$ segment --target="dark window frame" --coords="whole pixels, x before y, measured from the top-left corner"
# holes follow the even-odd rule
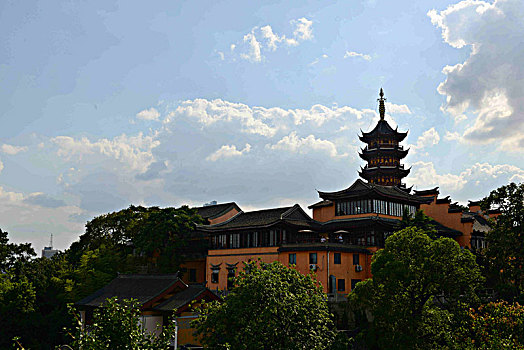
[[[296,262],[296,253],[290,253],[289,256],[289,265],[294,265],[298,264]]]
[[[335,264],[341,264],[341,253],[334,252],[336,253],[334,253],[333,262]]]
[[[309,264],[317,264],[318,262],[318,257],[317,253],[309,253]]]
[[[345,283],[345,279],[338,279],[337,282],[337,291],[342,292],[344,292],[346,290]]]

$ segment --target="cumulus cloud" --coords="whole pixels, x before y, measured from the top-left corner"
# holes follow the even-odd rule
[[[312,151],[320,151],[325,153],[331,157],[343,156],[347,156],[347,154],[339,155],[336,147],[334,143],[330,141],[316,138],[314,135],[309,135],[304,138],[299,138],[295,132],[291,132],[289,135],[285,136],[274,145],[266,145],[267,148],[274,150],[284,150],[289,152],[303,154],[307,154]]]
[[[344,59],[349,58],[355,58],[353,57],[361,58],[367,61],[369,61],[373,58],[370,55],[356,52],[352,51],[346,51],[346,52],[344,55]]]
[[[422,135],[418,137],[416,144],[413,145],[409,145],[410,149],[414,151],[417,150],[421,150],[429,146],[433,146],[439,143],[440,139],[440,137],[438,133],[435,129],[434,127],[433,127],[429,129],[425,131],[424,131]]]
[[[31,204],[33,204],[44,207],[52,208],[56,208],[61,207],[66,205],[66,203],[62,200],[50,197],[41,192],[37,192],[39,193],[33,193],[28,196],[24,198],[24,202]]]
[[[297,27],[296,28],[293,33],[295,38],[298,40],[311,40],[313,37],[312,27],[313,21],[309,20],[304,17],[300,18],[301,19],[291,21],[291,23],[295,25]]]
[[[2,229],[10,232],[10,239],[15,243],[31,241],[34,247],[37,251],[49,242],[49,235],[53,233],[57,248],[64,249],[70,245],[78,236],[82,232],[85,222],[76,222],[70,219],[70,215],[78,215],[83,211],[75,205],[66,205],[62,200],[56,200],[53,202],[52,198],[42,193],[25,194],[20,192],[10,191],[0,185],[0,222],[2,222]]]
[[[50,139],[57,147],[57,155],[68,160],[74,159],[87,162],[90,158],[94,162],[98,162],[102,158],[113,160],[117,160],[129,168],[141,171],[145,171],[154,159],[151,150],[157,146],[159,142],[155,140],[153,136],[144,136],[141,132],[135,136],[122,135],[111,139],[101,139],[91,142],[87,137],[83,137],[76,139],[69,136],[58,136]]]
[[[386,110],[388,113],[395,114],[412,114],[412,113],[408,106],[404,104],[403,105],[399,105],[392,103],[386,102]]]
[[[293,47],[298,46],[301,42],[313,39],[313,22],[305,18],[289,21],[294,28],[292,37],[276,33],[270,25],[252,28],[250,32],[244,35],[241,41],[230,45],[230,53],[238,53],[240,58],[251,62],[258,63],[263,61],[265,57],[264,53],[274,52],[280,47]],[[221,57],[222,61],[226,57],[222,53]]]
[[[471,50],[469,56],[464,62],[449,66],[442,69],[447,78],[438,87],[439,93],[447,97],[443,109],[461,121],[465,120],[465,115],[473,116],[462,135],[464,141],[474,143],[496,143],[504,150],[521,152],[524,148],[524,118],[521,112],[524,107],[524,95],[522,95],[522,81],[524,81],[524,69],[521,63],[524,59],[524,50],[520,44],[524,41],[524,3],[519,0],[497,0],[493,2],[466,0],[453,5],[442,11],[431,10],[427,13],[433,24],[441,29],[444,41],[454,48],[461,48],[468,46]]]
[[[220,159],[224,158],[228,158],[239,157],[244,154],[250,152],[251,148],[251,144],[246,144],[244,149],[242,150],[237,150],[236,146],[234,145],[224,145],[219,149],[214,152],[207,157],[206,160],[214,162]]]
[[[138,113],[137,113],[136,117],[139,119],[146,120],[158,120],[160,116],[160,113],[155,108],[151,107],[150,109],[143,110]]]
[[[470,193],[474,193],[478,198],[487,195],[489,191],[509,182],[520,182],[524,181],[524,170],[518,167],[507,164],[500,164],[492,165],[488,163],[476,163],[458,174],[447,173],[443,174],[439,174],[436,170],[432,162],[419,161],[412,164],[412,171],[406,182],[416,185],[420,189],[425,189],[437,186],[441,187],[441,193],[448,193],[453,192],[458,196],[457,200],[467,200]]]
[[[27,151],[27,147],[23,146],[17,146],[6,144],[2,144],[0,148],[0,151],[3,153],[10,155],[15,155],[21,152],[23,152]]]

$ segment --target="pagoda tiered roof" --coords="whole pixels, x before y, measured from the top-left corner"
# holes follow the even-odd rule
[[[410,172],[411,168],[407,169],[403,169],[403,165],[391,166],[379,166],[369,167],[366,165],[365,167],[360,169],[359,174],[363,179],[369,180],[375,177],[380,175],[389,176],[394,176],[398,178],[402,178],[407,176]]]
[[[407,132],[399,132],[398,127],[394,130],[385,119],[380,119],[374,129],[370,132],[363,132],[361,129],[362,136],[359,136],[359,139],[363,142],[368,143],[368,144],[382,137],[382,136],[386,136],[394,138],[398,142],[403,141],[407,135]]]
[[[361,147],[361,153],[358,155],[364,160],[369,161],[371,158],[379,156],[389,156],[397,158],[402,159],[406,157],[409,151],[409,149],[404,150],[402,146],[396,145],[395,146],[389,145],[376,145],[378,146],[366,147],[363,150]]]

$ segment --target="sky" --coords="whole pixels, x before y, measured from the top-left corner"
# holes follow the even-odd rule
[[[409,134],[403,145],[411,150],[403,163],[412,170],[405,184],[419,190],[439,186],[441,194],[461,203],[482,198],[501,185],[524,180],[524,3],[520,0],[475,1],[424,0],[304,1],[13,1],[0,1],[0,226],[14,242],[32,242],[37,251],[47,244],[52,233],[54,248],[65,249],[83,233],[86,222],[96,216],[133,205],[160,206],[200,206],[215,199],[219,203],[235,201],[244,211],[297,204],[305,208],[319,200],[317,190],[334,191],[346,188],[358,178],[358,169],[365,164],[358,156],[360,130],[370,131],[378,120],[378,91],[382,87],[387,98],[386,121]]]

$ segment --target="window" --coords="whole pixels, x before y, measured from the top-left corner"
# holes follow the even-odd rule
[[[317,264],[317,253],[310,253],[309,256],[309,263],[312,264]]]
[[[213,269],[211,275],[211,283],[218,284],[219,282],[219,270],[217,269]]]
[[[235,270],[235,268],[228,268],[227,281],[227,288],[230,289],[234,286]]]
[[[240,234],[231,234],[230,239],[231,244],[231,248],[239,248],[240,246]]]
[[[359,260],[359,254],[353,254],[353,265],[360,265]]]
[[[334,253],[334,264],[341,264],[341,253]]]
[[[353,291],[355,288],[357,283],[361,282],[361,279],[352,279],[351,282],[351,290]]]
[[[289,254],[289,265],[296,265],[296,253],[291,253],[293,254]]]
[[[338,279],[337,288],[338,291],[343,292],[345,291],[345,279]]]
[[[196,282],[196,269],[189,269],[189,282]]]

